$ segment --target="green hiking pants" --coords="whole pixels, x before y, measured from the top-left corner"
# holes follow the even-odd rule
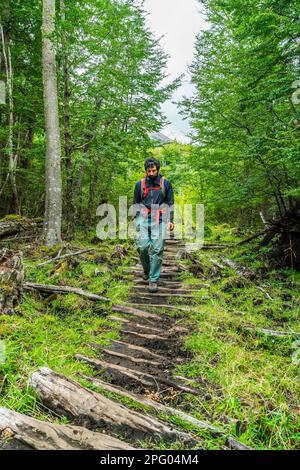
[[[144,271],[149,274],[149,282],[157,282],[160,276],[162,267],[164,246],[165,245],[166,231],[167,225],[165,220],[160,220],[158,225],[155,220],[139,215],[136,222],[136,245]],[[151,263],[150,260],[149,251],[150,245],[152,248],[152,252]]]

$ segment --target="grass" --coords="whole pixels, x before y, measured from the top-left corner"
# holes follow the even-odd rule
[[[221,256],[227,256],[259,272],[265,267],[264,253],[254,254],[250,248],[241,247],[223,251],[199,251],[196,255],[202,266],[205,277],[204,281],[189,274],[182,275],[184,282],[193,286],[207,284],[199,289],[195,303],[188,314],[175,310],[161,311],[191,325],[191,332],[186,338],[184,348],[193,354],[191,359],[177,367],[176,374],[189,378],[191,385],[199,386],[199,395],[179,394],[180,403],[189,414],[220,427],[246,444],[257,449],[299,449],[300,434],[299,417],[299,366],[291,358],[297,347],[294,337],[274,338],[259,332],[259,328],[299,332],[300,303],[298,297],[300,276],[290,270],[276,271],[270,267],[259,280],[244,281],[230,267],[216,272],[210,257],[222,263]],[[119,337],[120,323],[109,321],[110,304],[90,301],[74,294],[63,294],[44,297],[37,293],[26,292],[18,313],[13,316],[0,315],[0,339],[5,340],[6,360],[0,367],[0,405],[51,422],[67,422],[66,418],[57,417],[41,403],[28,385],[28,378],[38,367],[46,366],[78,381],[88,388],[94,389],[90,383],[79,377],[79,374],[94,375],[93,368],[73,358],[77,352],[87,356],[96,356],[97,352],[87,344],[94,342],[104,345]],[[120,258],[112,256],[116,243],[105,242],[95,248],[95,252],[87,253],[73,261],[37,267],[42,258],[55,253],[59,247],[50,250],[38,246],[25,256],[26,280],[50,284],[75,286],[110,298],[120,303],[126,299],[131,286],[130,280],[121,281],[121,270],[129,263],[133,251],[127,246],[127,253]],[[196,429],[179,418],[158,415],[167,422],[196,435],[203,449],[220,449],[224,444],[225,437],[212,437],[209,433]],[[210,242],[231,243],[238,240],[226,224],[210,229]],[[139,444],[146,449],[184,449],[184,443],[165,444],[145,440]],[[118,400],[127,407],[147,413],[151,411],[132,400],[105,391],[106,396]],[[77,239],[74,244],[83,248],[92,245],[83,239]],[[175,396],[171,406],[176,407],[177,400]]]
[[[107,345],[110,339],[118,339],[119,336],[115,324],[106,318],[110,311],[110,305],[91,301],[74,294],[64,294],[54,295],[44,299],[40,297],[38,293],[25,292],[22,304],[19,308],[18,314],[11,316],[4,315],[0,316],[0,339],[5,340],[5,362],[0,364],[0,405],[32,416],[49,419],[49,413],[37,399],[34,393],[28,385],[28,378],[38,367],[45,366],[76,379],[79,373],[91,374],[92,370],[89,366],[75,359],[74,354],[79,353],[89,356],[95,356],[95,351],[87,344],[91,342]],[[54,264],[49,264],[37,269],[36,265],[40,262],[42,254],[49,253],[42,247],[36,247],[34,255],[25,258],[26,280],[45,284],[68,285],[81,288],[113,298],[123,299],[128,290],[128,286],[123,286],[114,279],[114,272],[109,272],[93,260],[93,255],[86,254],[73,266],[65,262],[61,263],[58,268],[54,268]],[[93,275],[97,266],[101,274],[97,276]]]
[[[300,304],[298,300],[297,288],[289,272],[269,271],[262,280],[244,281],[230,268],[222,270],[219,282],[213,282],[212,269],[210,265],[210,256],[222,263],[220,254],[205,251],[198,254],[198,258],[202,264],[205,274],[210,280],[210,299],[199,306],[198,314],[190,313],[190,319],[196,323],[196,328],[186,339],[185,348],[193,354],[193,359],[188,363],[177,367],[177,372],[203,384],[203,389],[208,395],[209,399],[201,403],[201,413],[199,417],[207,416],[217,425],[229,426],[231,434],[235,435],[244,443],[257,449],[299,449],[299,400],[300,396],[299,375],[299,366],[292,361],[293,348],[295,348],[295,337],[272,337],[259,332],[259,328],[265,328],[286,331],[299,331]],[[264,264],[263,254],[252,256],[243,254],[243,250],[231,250],[224,255],[255,269],[260,269]],[[199,409],[199,404],[192,396],[189,400],[189,407],[194,414]],[[256,288],[263,286],[264,292]],[[247,328],[254,328],[250,332]]]

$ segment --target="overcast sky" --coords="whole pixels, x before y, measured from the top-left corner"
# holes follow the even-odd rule
[[[187,72],[187,66],[190,65],[193,59],[195,38],[197,33],[208,28],[207,24],[204,17],[200,12],[200,3],[196,0],[145,0],[145,10],[149,12],[147,24],[154,33],[156,37],[165,36],[161,40],[161,44],[164,50],[169,56],[167,73],[170,74],[168,81],[177,77],[183,73],[185,73],[183,84],[173,95],[172,100],[179,100],[183,95],[188,96],[192,95],[193,90],[192,86],[189,82],[189,75]],[[187,141],[186,135],[189,131],[188,121],[184,121],[178,113],[177,107],[169,101],[162,106],[163,110],[171,124],[161,130],[165,135],[183,141]]]

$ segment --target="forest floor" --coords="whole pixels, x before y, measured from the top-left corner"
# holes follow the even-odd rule
[[[5,360],[0,361],[0,407],[55,425],[75,424],[93,430],[93,435],[104,429],[112,437],[136,448],[155,449],[227,449],[246,446],[256,449],[299,449],[300,435],[299,410],[300,331],[299,326],[300,301],[299,297],[300,273],[290,270],[276,270],[269,265],[263,250],[255,252],[252,244],[220,249],[202,249],[186,257],[181,240],[167,241],[159,293],[148,295],[146,282],[141,279],[141,270],[133,242],[113,241],[102,242],[91,236],[79,237],[67,246],[71,250],[94,248],[89,252],[37,266],[57,254],[59,247],[51,249],[27,242],[7,241],[6,246],[23,250],[26,282],[75,287],[108,298],[111,302],[104,302],[73,293],[47,293],[37,289],[25,290],[23,301],[15,314],[0,316],[0,339],[5,346]],[[228,225],[213,227],[205,243],[234,243],[240,239]],[[115,414],[121,414],[117,424],[111,418],[94,415],[102,396],[109,399],[108,405],[121,404]],[[58,402],[67,387],[74,390],[72,408],[66,403]],[[83,410],[82,397],[88,390],[97,405]],[[27,441],[25,435],[21,445],[39,448],[39,442]],[[2,448],[13,438],[14,431],[7,436],[2,433]],[[48,379],[51,383],[53,396],[45,391]],[[247,271],[239,270],[239,266],[247,266]]]

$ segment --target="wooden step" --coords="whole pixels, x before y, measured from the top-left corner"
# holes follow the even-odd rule
[[[106,397],[101,394],[87,389],[78,383],[45,367],[41,367],[38,371],[33,373],[30,379],[30,385],[41,400],[52,410],[57,414],[66,416],[70,419],[84,423],[85,427],[89,427],[103,429],[107,432],[124,436],[129,441],[135,441],[141,439],[155,439],[171,441],[181,440],[190,442],[195,440],[191,436],[168,426],[153,418],[129,409],[113,400]],[[83,360],[88,363],[88,358],[77,354],[76,359]]]
[[[188,294],[194,291],[196,292],[200,291],[198,290],[173,288],[174,289],[161,286],[159,286],[158,289],[160,293],[165,293],[169,295],[177,294],[176,295]],[[134,286],[134,292],[148,293],[148,286],[146,285],[144,286]]]
[[[109,317],[106,317],[110,320],[116,321],[133,327],[144,331],[145,333],[150,332],[158,334],[164,333],[164,330],[156,328],[152,326],[148,326],[138,323],[132,321],[127,318],[124,318],[110,315]]]
[[[127,270],[131,271],[138,272],[142,274],[144,274],[144,270],[139,266],[128,266],[130,267],[126,267],[126,272]],[[173,273],[182,272],[182,270],[178,269],[179,268],[173,269],[166,269],[162,268],[161,272],[168,273]]]
[[[167,336],[160,336],[156,334],[138,332],[127,329],[126,330],[125,328],[120,330],[122,334],[129,335],[129,336],[137,338],[149,343],[149,345],[151,341],[154,342],[164,343],[164,342],[168,343],[174,341],[174,338],[171,338]]]
[[[101,358],[107,361],[107,362],[116,364],[124,366],[128,363],[135,369],[140,367],[144,370],[151,369],[164,369],[163,362],[156,361],[149,359],[138,358],[130,356],[107,349],[102,349],[102,355],[107,356]]]
[[[103,361],[93,358],[89,358],[79,354],[75,356],[77,359],[87,363],[99,370],[104,370],[110,375],[117,379],[117,382],[128,383],[130,382],[136,385],[139,385],[143,387],[149,387],[157,389],[157,385],[160,384],[164,386],[168,386],[176,390],[179,390],[183,392],[198,395],[199,391],[193,388],[179,382],[168,377],[162,376],[155,376],[135,370],[126,368],[118,365],[107,363]]]
[[[154,313],[139,309],[133,306],[128,304],[124,305],[119,304],[117,305],[113,305],[111,309],[113,312],[120,313],[128,314],[142,319],[149,320],[160,321],[160,317]]]
[[[168,272],[163,272],[160,274],[160,278],[167,279],[179,279],[179,277],[180,273],[176,272],[172,272],[166,273]],[[137,277],[143,274],[143,272],[141,271],[133,271],[127,270],[129,271],[123,271],[124,274],[127,274],[137,276]]]
[[[129,305],[139,307],[156,308],[170,310],[176,310],[186,312],[190,312],[193,305],[187,305],[183,306],[168,304],[149,304],[148,302],[144,303],[135,303],[136,302],[129,304],[130,303],[126,304]]]
[[[110,342],[116,351],[120,351],[135,357],[142,358],[150,358],[153,360],[162,361],[160,362],[166,361],[170,361],[166,357],[155,352],[151,350],[146,347],[142,347],[142,346],[118,340],[110,340]],[[178,357],[174,357],[174,361],[177,365],[177,363],[182,363],[183,359]]]
[[[138,292],[140,300],[142,298],[146,298],[146,297],[153,301],[154,298],[161,299],[167,299],[171,300],[173,298],[177,300],[177,301],[181,299],[196,299],[200,298],[194,295],[183,294],[179,294],[174,292],[169,293],[160,291],[160,287],[158,285],[158,291],[154,293],[149,292],[145,291],[145,294],[142,295],[142,293]],[[133,298],[131,297],[135,295],[135,289],[134,291],[129,298]]]
[[[129,398],[137,402],[143,406],[151,407],[152,411],[155,413],[163,412],[165,414],[169,416],[177,416],[187,422],[191,424],[195,427],[199,429],[205,430],[214,434],[219,435],[225,434],[225,430],[215,426],[210,423],[205,422],[198,419],[178,409],[173,408],[165,405],[152,399],[146,397],[142,395],[138,395],[135,393],[127,391],[120,387],[105,382],[98,378],[93,377],[89,377],[84,375],[83,377],[101,390],[105,390],[109,392],[112,392],[123,397]]]
[[[158,282],[158,286],[162,286],[174,288],[179,287],[185,287],[185,286],[182,281],[174,279],[168,279],[170,280],[162,279],[160,278]],[[149,285],[149,281],[137,277],[133,279],[134,284],[137,285]]]
[[[175,264],[167,264],[169,265],[162,264],[162,268],[161,272],[180,272],[184,271],[181,267],[174,263]],[[134,265],[126,267],[126,269],[132,270],[135,271],[141,271],[142,274],[144,271],[142,266],[138,264],[135,265]]]

